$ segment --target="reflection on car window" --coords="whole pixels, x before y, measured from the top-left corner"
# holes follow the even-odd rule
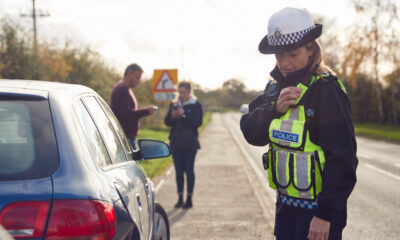
[[[129,141],[126,136],[122,127],[117,119],[108,106],[102,99],[98,99],[100,103],[105,111],[108,117],[112,123],[114,127],[121,139],[125,147],[128,152],[132,152],[132,149]]]
[[[0,181],[9,181],[35,179],[47,177],[56,171],[59,165],[59,155],[49,105],[48,99],[36,99],[32,98],[28,100],[23,96],[0,95]]]
[[[96,161],[97,164],[101,167],[111,164],[111,162],[104,144],[98,131],[94,123],[82,102],[78,100],[76,110],[78,118],[82,126],[83,131],[85,136],[88,143],[88,149],[92,158]]]
[[[24,104],[8,101],[0,101],[0,153],[1,163],[0,174],[15,173],[24,171],[28,169],[32,166],[35,157],[33,136],[30,116],[28,108]]]
[[[127,161],[126,155],[118,137],[111,123],[107,117],[103,110],[95,98],[96,97],[86,97],[82,99],[87,106],[89,111],[99,130],[101,134],[109,152],[113,163],[118,163]]]

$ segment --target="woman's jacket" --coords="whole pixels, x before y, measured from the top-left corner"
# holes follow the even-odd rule
[[[320,218],[343,225],[346,225],[346,212],[347,200],[355,185],[356,181],[356,170],[358,162],[356,154],[356,141],[351,117],[350,104],[347,95],[342,89],[335,76],[331,75],[327,77],[319,80],[314,83],[310,93],[304,100],[304,105],[309,113],[307,117],[310,140],[315,144],[320,146],[324,151],[326,161],[324,169],[322,173],[322,190],[319,194],[317,200],[318,205],[314,215]],[[240,122],[242,132],[248,143],[258,146],[263,146],[268,144],[269,125],[274,118],[280,118],[283,114],[276,111],[276,104],[267,103],[272,99],[277,102],[281,89],[291,86],[295,86],[300,82],[312,79],[307,67],[296,72],[288,74],[286,78],[282,76],[277,66],[271,73],[271,77],[279,84],[272,84],[277,89],[271,89],[271,80],[268,84],[264,92],[253,100],[249,105],[249,112],[243,115]]]
[[[182,104],[179,100],[171,103],[167,114],[165,117],[164,122],[167,126],[171,127],[170,132],[169,139],[171,140],[175,132],[178,131],[178,128],[183,128],[192,130],[194,135],[195,139],[191,145],[193,145],[188,149],[195,150],[200,149],[200,145],[198,139],[198,128],[202,125],[203,115],[202,107],[200,103],[192,96],[187,102]],[[179,118],[171,118],[171,114],[174,107],[182,107],[184,110],[184,115]],[[171,145],[172,150],[174,150],[174,146]]]

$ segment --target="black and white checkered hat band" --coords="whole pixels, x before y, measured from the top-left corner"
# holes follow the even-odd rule
[[[268,35],[268,41],[269,45],[274,46],[280,46],[292,44],[296,43],[302,39],[305,34],[312,30],[315,26],[314,25],[309,28],[305,29],[301,31],[287,34],[282,34],[278,31],[277,31],[272,35]]]

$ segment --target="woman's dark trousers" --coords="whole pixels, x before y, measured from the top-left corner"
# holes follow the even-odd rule
[[[176,178],[178,194],[181,196],[183,195],[184,187],[184,172],[186,173],[187,183],[187,195],[192,197],[195,180],[194,168],[194,164],[195,158],[197,151],[198,150],[194,150],[189,151],[174,151],[172,152],[176,173]]]
[[[298,207],[294,207],[286,205],[280,202],[276,203],[275,229],[276,240],[307,240],[307,237],[311,220],[314,215],[314,210],[311,210]],[[330,227],[329,236],[329,240],[342,240],[342,233],[344,226],[339,226],[341,225],[331,223]]]

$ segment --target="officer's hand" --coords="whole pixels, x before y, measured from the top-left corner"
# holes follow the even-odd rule
[[[295,87],[291,86],[292,87],[285,88],[281,90],[276,106],[276,110],[281,113],[285,113],[288,109],[290,105],[294,105],[299,97],[302,91],[300,88]]]
[[[328,240],[329,234],[330,222],[314,216],[311,221],[309,231],[308,237],[307,235],[308,240]]]
[[[149,106],[147,108],[149,112],[150,116],[151,115],[159,108],[157,106],[153,105]]]

